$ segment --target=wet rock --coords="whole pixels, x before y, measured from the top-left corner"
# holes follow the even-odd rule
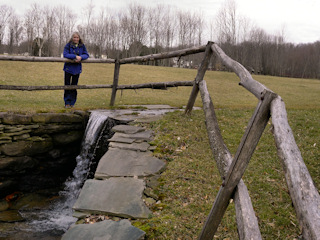
[[[1,199],[0,202],[0,212],[3,211],[7,210],[9,207],[9,206],[8,202],[3,199]]]
[[[8,223],[17,222],[24,221],[24,219],[21,215],[17,210],[9,210],[1,212],[0,213],[0,222],[10,222]]]
[[[82,140],[83,136],[83,131],[69,131],[71,132],[56,134],[52,136],[54,144],[60,145],[64,145],[69,144],[73,142],[78,142]]]
[[[62,240],[75,240],[73,239],[82,240],[94,239],[115,240],[139,240],[144,238],[145,232],[131,225],[130,220],[122,220],[117,222],[110,220],[106,220],[92,224],[82,224],[76,225],[68,230],[62,237]]]
[[[18,183],[16,181],[10,180],[6,180],[4,181],[0,181],[0,197],[2,197],[7,196],[5,195],[12,193],[16,188],[17,190]]]
[[[28,169],[30,169],[36,166],[37,162],[36,160],[30,157],[26,156],[23,156],[19,157],[5,157],[0,158],[0,173],[2,173],[1,176],[3,174],[4,170],[8,172],[10,173],[8,174],[15,174],[24,172]]]
[[[34,193],[29,193],[31,194],[27,194],[23,195],[17,200],[13,202],[11,207],[10,208],[10,209],[17,210],[22,210],[41,209],[47,207],[49,203],[48,198],[42,195]]]
[[[101,181],[99,180],[87,180],[84,185],[76,202],[73,208],[78,211],[85,212],[92,214],[97,213],[101,213],[114,216],[134,218],[148,218],[151,213],[141,199],[143,192],[145,186],[143,180],[131,178],[110,178],[110,179]]]
[[[33,142],[35,141],[21,141],[9,143],[0,146],[0,151],[6,155],[9,156],[25,156],[23,155],[31,156],[49,151],[53,148],[53,144],[51,140],[52,139],[48,139],[44,141]]]
[[[113,126],[112,131],[117,132],[129,134],[132,134],[144,131],[146,130],[142,127],[129,125],[118,125],[114,127]]]
[[[17,136],[13,136],[13,140],[16,141],[22,140],[30,138],[30,136],[27,132],[26,134],[19,135]]]

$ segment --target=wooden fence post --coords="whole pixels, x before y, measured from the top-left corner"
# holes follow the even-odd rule
[[[207,219],[204,227],[198,240],[212,240],[216,231],[227,208],[230,200],[234,192],[235,188],[239,182],[243,175],[258,142],[270,117],[270,105],[272,100],[276,97],[275,93],[268,91],[264,91],[262,94],[261,99],[249,123],[245,133],[242,138],[241,142],[235,155],[234,159],[222,184],[219,191],[213,206]]]
[[[206,47],[204,59],[203,59],[201,64],[198,70],[197,76],[196,76],[192,91],[190,95],[188,103],[185,110],[185,114],[191,114],[192,109],[193,107],[199,91],[199,87],[198,86],[199,82],[203,80],[204,76],[209,64],[212,54],[211,45],[214,43],[209,41]]]
[[[232,156],[225,144],[218,125],[218,121],[215,113],[213,104],[207,88],[206,81],[204,80],[199,83],[199,88],[203,104],[203,108],[205,115],[206,126],[209,139],[209,143],[219,170],[222,180],[226,175],[230,166],[232,162]],[[258,223],[251,201],[247,188],[245,184],[241,179],[239,183],[236,188],[234,198],[233,196],[235,207],[239,238],[241,240],[246,240],[250,239],[261,240],[262,238],[259,228]]]
[[[114,106],[116,95],[118,84],[120,68],[120,63],[119,59],[116,59],[115,61],[114,76],[112,88],[112,93],[110,102],[110,106]]]

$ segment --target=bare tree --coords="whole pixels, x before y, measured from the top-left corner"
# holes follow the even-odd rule
[[[165,11],[164,22],[163,21],[164,26],[165,42],[165,47],[168,52],[170,47],[171,49],[173,46],[176,33],[176,29],[177,21],[176,15],[169,6],[167,6]]]
[[[122,19],[123,15],[119,13],[116,15],[110,14],[112,13],[108,14],[108,20],[109,24],[108,24],[107,45],[107,52],[108,56],[115,58],[119,58],[119,52],[123,50],[124,50],[125,55],[126,53],[125,49],[128,48],[128,39],[126,36],[127,30],[126,23],[127,22]]]
[[[45,42],[44,42],[46,46],[46,55],[49,56],[53,56],[57,54],[54,54],[55,46],[56,46],[55,43],[56,36],[58,32],[57,21],[57,17],[55,9],[47,6],[43,9],[44,16],[45,14],[44,22],[43,37]]]
[[[92,1],[93,0],[90,0],[90,1],[83,9],[83,25],[78,27],[79,31],[81,28],[81,32],[83,37],[86,41],[87,43],[91,43],[92,37],[90,34],[91,30],[92,21],[94,17],[94,10],[95,6]]]
[[[9,53],[13,53],[15,47],[18,47],[23,38],[23,28],[21,22],[21,21],[16,14],[13,13],[10,18],[9,23],[9,36],[8,47]]]
[[[189,29],[188,26],[188,19],[187,21],[188,16],[184,12],[180,11],[178,13],[178,22],[179,26],[178,30],[179,40],[179,45],[181,48],[185,48],[187,44],[187,38]]]
[[[13,13],[13,8],[6,5],[1,5],[0,8],[0,52],[2,47],[2,46],[6,30],[7,25],[11,16]]]
[[[233,45],[237,43],[237,15],[236,4],[235,0],[227,0],[223,6],[219,11],[216,18],[216,25],[218,37],[218,41],[221,43],[226,43],[233,44]]]
[[[108,27],[107,14],[104,8],[100,12],[99,16],[92,21],[91,26],[90,33],[91,43],[91,47],[94,52],[95,57],[101,57],[102,53],[102,49],[106,47],[106,43],[108,30]]]
[[[28,53],[31,54],[32,50],[32,45],[35,33],[33,18],[33,15],[31,10],[29,10],[25,13],[24,20],[24,24],[27,36],[28,49]]]
[[[128,25],[129,35],[129,52],[130,56],[136,56],[141,54],[142,48],[145,43],[147,34],[146,23],[146,8],[141,5],[134,3],[135,4],[130,4],[128,10],[128,19],[129,27]]]
[[[38,4],[34,3],[31,7],[26,13],[25,18],[25,25],[27,30],[28,38],[28,39],[31,44],[31,49],[33,50],[38,50],[34,52],[34,54],[38,53],[38,56],[42,57],[42,51],[43,45],[45,41],[46,33],[45,22],[44,13],[40,6]],[[35,45],[38,49],[33,49],[33,48],[32,44],[34,40]]]
[[[204,16],[202,12],[199,12],[199,13],[195,15],[196,19],[196,31],[198,36],[197,37],[198,42],[197,40],[196,44],[198,45],[201,45],[202,43],[202,36],[204,32],[205,24],[205,19],[202,17]]]
[[[74,31],[76,19],[76,15],[72,13],[70,9],[63,5],[54,8],[55,14],[56,12],[57,30],[58,50],[60,54],[63,52],[63,48],[66,43],[69,39],[73,31]]]

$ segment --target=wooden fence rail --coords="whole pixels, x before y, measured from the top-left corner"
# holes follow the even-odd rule
[[[0,55],[0,60],[9,61],[18,61],[37,62],[73,62],[75,61],[66,58],[52,57],[43,57],[25,56],[16,56],[4,55]],[[84,60],[81,62],[88,63],[115,63],[115,60],[113,59],[94,59],[90,58],[86,60]]]
[[[125,64],[139,62],[144,62],[170,58],[177,57],[181,58],[183,56],[200,53],[205,51],[207,45],[203,45],[205,46],[194,47],[173,51],[156,54],[120,59],[92,59],[90,58],[81,62],[86,63],[113,63],[115,64],[113,81],[113,85],[89,85],[67,86],[20,86],[4,85],[0,85],[0,89],[5,90],[21,90],[25,91],[46,90],[58,90],[85,89],[112,88],[112,90],[110,102],[110,106],[114,106],[116,97],[117,90],[132,89],[146,88],[159,89],[166,89],[170,87],[187,86],[192,86],[191,82],[185,81],[168,83],[151,83],[147,84],[125,85],[118,85],[119,80],[120,68],[120,64]],[[18,61],[41,62],[75,62],[72,60],[64,58],[52,57],[34,57],[16,56],[0,55],[0,60],[11,61]]]
[[[120,64],[124,64],[138,62],[144,62],[157,60],[164,59],[168,58],[179,57],[179,58],[183,56],[195,54],[200,53],[205,51],[206,47],[206,45],[202,46],[189,48],[185,49],[168,52],[161,53],[157,54],[153,54],[144,56],[133,57],[129,58],[125,58],[120,60]]]
[[[320,197],[317,189],[302,158],[300,151],[296,143],[291,129],[288,123],[286,110],[285,109],[285,104],[279,96],[273,100],[271,104],[271,111],[273,127],[273,134],[274,136],[279,158],[281,159],[290,195],[294,205],[299,223],[302,230],[303,238],[306,239],[320,239]]]
[[[240,84],[258,98],[259,102],[253,115],[249,123],[231,165],[226,161],[230,156],[223,142],[216,120],[211,99],[206,87],[205,81],[201,79],[195,81],[194,87],[189,99],[189,106],[193,106],[197,93],[194,89],[200,88],[210,145],[217,162],[221,174],[223,174],[223,182],[206,222],[199,237],[200,240],[211,240],[214,236],[234,191],[237,190],[233,198],[239,198],[239,189],[242,183],[241,179],[258,142],[271,115],[272,116],[273,132],[278,151],[278,155],[283,164],[287,183],[304,239],[320,239],[320,196],[304,163],[299,150],[296,144],[290,127],[287,120],[287,116],[284,104],[280,97],[260,83],[254,80],[251,75],[243,66],[226,55],[218,45],[211,43],[211,49],[220,59],[223,64],[231,69],[240,77]],[[245,228],[238,223],[240,239],[262,239],[258,231],[255,235],[246,234],[243,230]],[[208,53],[206,49],[206,54],[202,63],[204,67]],[[192,107],[185,111],[190,114]],[[250,234],[257,229],[250,229]],[[241,219],[237,217],[237,222]],[[204,75],[203,68],[201,73]]]
[[[74,85],[52,86],[22,86],[4,85],[0,85],[0,90],[16,90],[29,91],[50,90],[63,90],[84,89],[90,89],[109,88],[113,88],[113,85]],[[122,85],[118,85],[116,90],[131,89],[141,89],[145,88],[158,89],[166,90],[168,88],[183,86],[193,86],[194,82],[195,81],[174,81],[170,82],[164,82],[146,83],[142,84]]]
[[[320,239],[320,198],[319,193],[313,182],[294,139],[292,131],[288,123],[286,109],[281,97],[276,94],[262,84],[254,80],[249,72],[239,63],[227,56],[219,46],[211,41],[205,46],[195,47],[176,51],[122,59],[89,59],[82,62],[89,63],[115,63],[113,85],[47,86],[16,86],[0,85],[0,89],[7,90],[23,90],[27,91],[44,90],[79,89],[112,88],[112,93],[110,105],[114,106],[117,90],[146,88],[159,89],[166,89],[170,87],[187,86],[193,86],[185,112],[190,115],[199,91],[202,99],[206,122],[209,143],[223,181],[218,194],[199,237],[200,240],[212,240],[231,198],[234,198],[239,239],[262,239],[258,224],[246,186],[241,179],[259,140],[270,117],[272,117],[273,133],[279,157],[282,162],[288,187],[297,215],[304,239],[309,240]],[[259,102],[233,159],[223,140],[218,124],[213,105],[204,77],[213,53],[220,58],[222,63],[236,73],[240,79],[239,84],[256,96]],[[129,63],[151,61],[168,58],[184,56],[201,52],[205,52],[203,59],[194,81],[183,81],[139,84],[131,85],[118,85],[119,79],[120,65]],[[46,58],[32,57],[0,56],[0,60],[47,62],[65,62],[70,60],[62,58]]]

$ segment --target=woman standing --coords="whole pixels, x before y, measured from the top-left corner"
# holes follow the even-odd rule
[[[87,59],[89,55],[85,46],[78,32],[73,33],[71,38],[64,48],[63,56],[74,61],[72,62],[66,62],[64,65],[65,79],[64,77],[65,85],[78,85],[79,76],[82,71],[82,66],[81,61]],[[64,93],[65,108],[69,108],[73,107],[76,101],[77,97],[77,89],[73,90],[65,90]]]

